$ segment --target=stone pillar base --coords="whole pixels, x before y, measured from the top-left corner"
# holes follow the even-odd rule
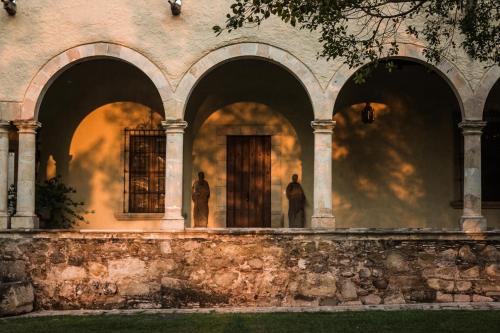
[[[329,229],[335,229],[336,225],[336,220],[334,216],[333,215],[331,216],[312,216],[311,223],[311,227],[314,229],[328,228]]]
[[[185,222],[184,218],[180,217],[181,218],[166,218],[162,219],[160,226],[161,231],[162,230],[184,230],[185,228]]]
[[[11,229],[39,229],[39,220],[37,216],[16,216],[18,215],[11,217]]]
[[[0,230],[3,230],[8,229],[8,222],[9,218],[8,215],[6,215],[0,214]]]
[[[461,230],[465,231],[466,232],[479,232],[486,231],[487,229],[487,223],[486,219],[482,216],[462,216],[460,220],[460,224]]]

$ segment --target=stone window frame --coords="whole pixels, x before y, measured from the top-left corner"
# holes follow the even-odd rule
[[[280,176],[275,172],[276,168],[280,168],[282,161],[282,148],[281,150],[282,138],[281,132],[277,126],[256,125],[246,124],[244,125],[226,125],[216,126],[216,171],[217,175],[215,197],[215,226],[221,228],[227,228],[227,140],[227,136],[237,135],[248,136],[271,136],[271,228],[283,228],[284,226],[282,183]]]

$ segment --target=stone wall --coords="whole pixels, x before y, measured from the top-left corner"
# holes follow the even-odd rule
[[[74,309],[220,307],[351,305],[356,304],[388,304],[430,302],[482,302],[500,301],[500,234],[491,232],[479,235],[453,232],[411,231],[393,231],[389,233],[372,231],[261,231],[222,230],[197,232],[192,230],[186,232],[170,233],[39,232],[0,232],[0,256],[4,274],[22,274],[34,285],[36,309]]]

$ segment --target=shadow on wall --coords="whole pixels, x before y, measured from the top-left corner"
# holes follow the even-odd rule
[[[138,124],[148,123],[151,119],[153,126],[159,125],[162,118],[158,113],[152,113],[149,108],[138,103],[126,102],[119,102],[102,106],[88,114],[81,122],[72,137],[69,154],[71,159],[69,165],[69,170],[67,178],[67,183],[77,189],[77,199],[84,201],[87,205],[86,209],[95,211],[95,213],[86,215],[90,224],[80,224],[80,228],[119,228],[128,226],[115,221],[114,214],[123,211],[124,188],[123,179],[124,175],[123,160],[124,128],[136,128]],[[149,222],[150,226],[138,226],[146,228],[156,228]]]
[[[372,103],[376,120],[371,124],[363,124],[360,114],[366,103],[358,103],[341,109],[335,116],[337,126],[334,141],[334,205],[339,227],[419,228],[423,227],[444,228],[455,228],[460,214],[449,207],[453,197],[454,152],[453,145],[453,134],[451,116],[445,112],[436,112],[432,106],[435,101],[421,102],[417,97],[399,93],[385,93],[384,104]]]
[[[272,182],[275,191],[279,191],[281,198],[281,202],[272,202],[273,210],[281,211],[282,226],[288,226],[286,213],[288,209],[288,203],[284,193],[287,185],[290,181],[291,175],[295,173],[299,175],[299,181],[302,181],[301,146],[294,128],[286,118],[270,107],[264,104],[252,102],[241,102],[226,106],[212,113],[205,121],[198,131],[194,139],[192,157],[193,165],[191,173],[191,183],[195,181],[199,171],[205,172],[206,179],[210,185],[212,194],[209,203],[209,227],[226,227],[214,216],[218,207],[225,207],[226,166],[225,162],[226,146],[224,141],[220,142],[221,136],[217,133],[232,134],[235,130],[244,135],[259,135],[258,128],[266,127],[275,130],[274,143],[279,143],[278,151],[273,150],[276,159],[275,163],[271,166]],[[224,133],[230,127],[233,132]],[[192,201],[190,206],[192,211]]]

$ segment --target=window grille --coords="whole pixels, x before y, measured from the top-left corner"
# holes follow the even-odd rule
[[[124,213],[164,213],[165,188],[165,173],[166,139],[164,130],[148,129],[125,129],[124,150]]]

